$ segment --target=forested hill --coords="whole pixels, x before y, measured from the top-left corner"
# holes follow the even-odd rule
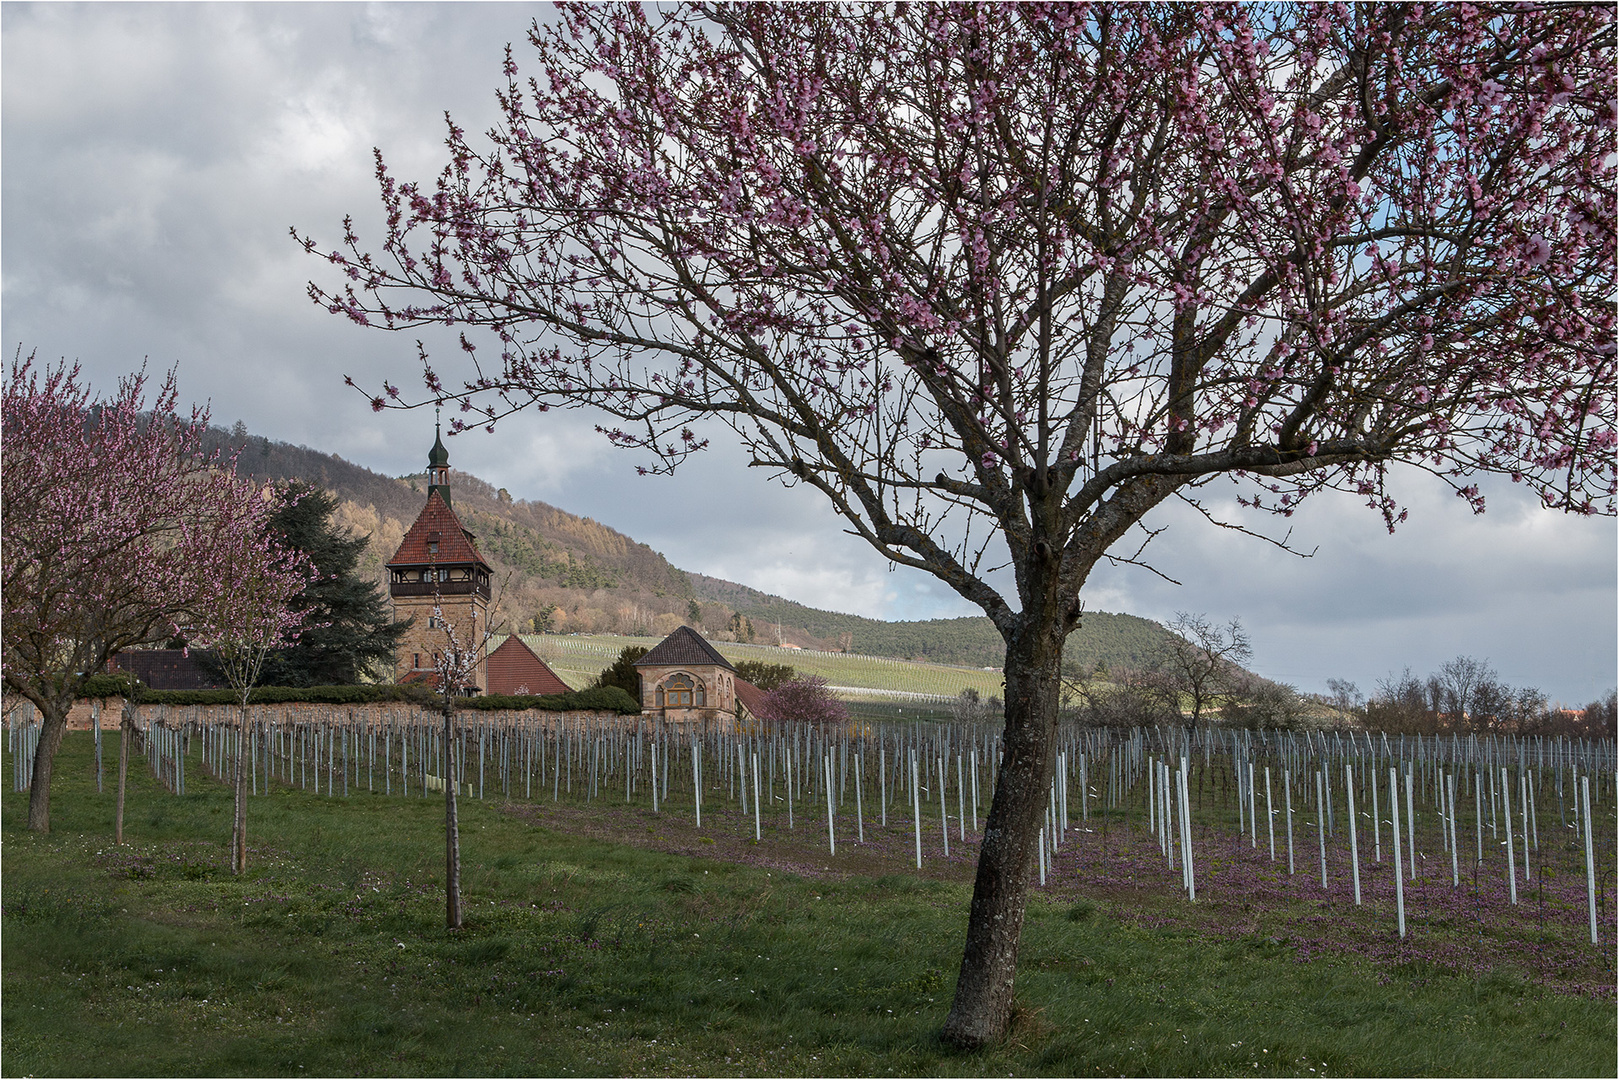
[[[900,622],[888,622],[817,609],[724,580],[693,573],[690,577],[699,598],[725,603],[754,621],[756,634],[773,633],[777,621],[786,627],[801,627],[815,637],[838,644],[847,643],[849,651],[871,655],[902,657],[955,665],[1000,667],[1004,659],[1004,644],[989,618],[980,616]],[[1126,614],[1087,611],[1078,630],[1068,639],[1064,663],[1089,669],[1100,663],[1115,669],[1144,669],[1150,667],[1162,648],[1167,631],[1159,623]]]
[[[616,590],[680,599],[682,606],[693,594],[689,579],[654,550],[598,522],[537,501],[520,500],[474,476],[452,469],[450,485],[455,510],[465,526],[477,536],[480,550],[498,571],[511,571],[516,593],[529,593],[548,584],[575,591]],[[318,450],[217,429],[211,433],[211,445],[241,447],[237,471],[265,481],[301,479],[332,491],[342,503],[338,514],[343,523],[374,538],[366,569],[378,574],[423,506],[427,484],[423,474],[392,478]]]
[[[519,500],[473,476],[451,470],[454,508],[496,572],[503,618],[516,630],[663,635],[683,623],[696,623],[711,640],[777,641],[798,646],[978,667],[1000,667],[1005,652],[998,634],[986,617],[889,622],[816,609],[733,582],[679,570],[656,551],[600,523],[539,501]],[[392,478],[318,450],[252,436],[239,427],[235,431],[213,430],[210,445],[239,448],[238,471],[262,480],[301,479],[332,491],[339,500],[338,522],[371,538],[362,568],[376,580],[424,503],[426,486],[423,475]],[[1131,615],[1087,612],[1080,629],[1070,639],[1065,658],[1070,665],[1139,669],[1150,666],[1168,633],[1158,624]]]

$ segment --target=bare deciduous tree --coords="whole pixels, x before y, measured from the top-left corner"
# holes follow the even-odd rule
[[[1233,618],[1223,626],[1212,623],[1204,615],[1181,612],[1166,626],[1171,632],[1160,670],[1172,688],[1181,696],[1178,711],[1189,734],[1195,731],[1209,713],[1226,708],[1239,700],[1247,684],[1247,674],[1242,667],[1252,656],[1251,645],[1239,619]]]
[[[1364,697],[1356,684],[1352,681],[1335,678],[1328,678],[1327,685],[1334,707],[1342,714],[1352,718],[1358,714],[1364,702]]]
[[[1463,722],[1474,707],[1476,697],[1481,688],[1492,687],[1498,677],[1487,661],[1467,656],[1458,656],[1442,665],[1436,676],[1442,699],[1435,710],[1453,716],[1453,724]],[[1492,709],[1495,702],[1492,694]]]

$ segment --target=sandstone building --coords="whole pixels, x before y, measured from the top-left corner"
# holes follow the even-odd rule
[[[736,674],[736,668],[693,628],[682,625],[635,663],[640,680],[643,715],[700,727],[727,726],[754,711],[762,692]]]

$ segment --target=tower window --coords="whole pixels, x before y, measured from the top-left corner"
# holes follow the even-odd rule
[[[413,654],[413,669],[420,670],[421,668],[421,656],[419,652]]]

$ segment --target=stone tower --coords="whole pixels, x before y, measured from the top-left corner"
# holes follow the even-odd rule
[[[451,507],[448,454],[435,425],[435,442],[429,454],[427,502],[387,566],[395,619],[413,619],[399,646],[395,676],[397,681],[436,681],[436,660],[448,644],[448,632],[453,631],[459,641],[481,647],[488,623],[492,570],[477,550],[473,534],[463,528]],[[487,660],[483,660],[463,690],[468,693],[480,693],[488,687]]]

